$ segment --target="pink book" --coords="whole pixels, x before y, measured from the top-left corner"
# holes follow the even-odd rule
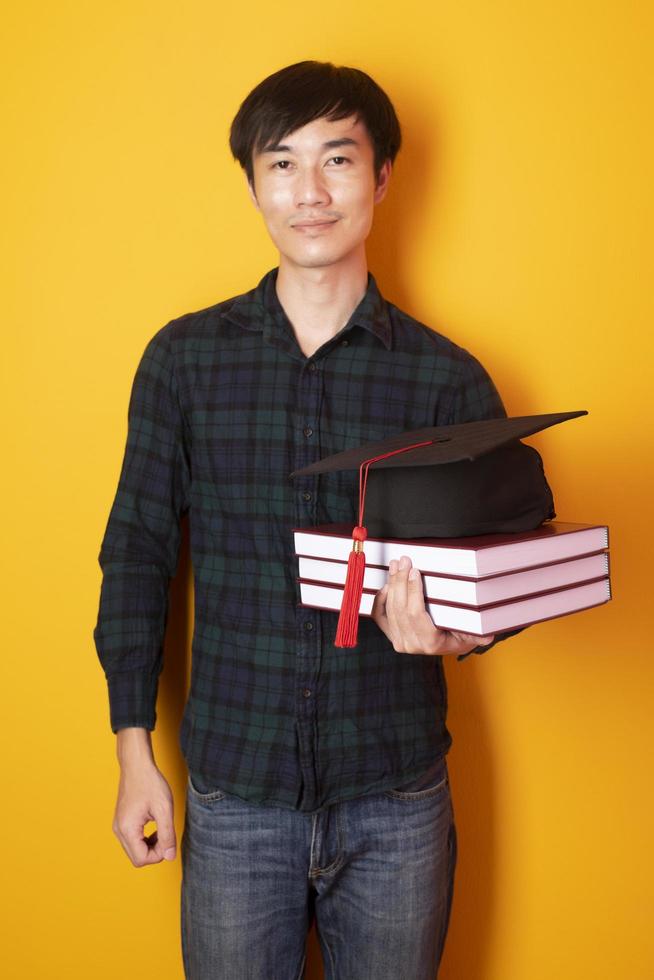
[[[366,563],[387,568],[391,560],[406,554],[420,571],[476,579],[534,567],[594,553],[608,548],[608,526],[558,522],[548,522],[531,531],[458,538],[433,538],[403,539],[367,537],[364,547]],[[352,549],[352,525],[340,523],[293,529],[296,556],[323,558],[346,562]]]
[[[523,570],[482,578],[450,576],[429,572],[422,572],[423,587],[426,598],[475,607],[549,591],[569,585],[609,576],[609,554],[605,550],[593,554],[546,564]],[[299,556],[298,563],[299,578],[327,584],[344,585],[347,572],[347,562],[333,559]],[[388,580],[388,567],[366,563],[362,587],[377,592]]]
[[[610,581],[607,576],[590,581],[553,590],[549,592],[476,608],[449,603],[426,600],[426,607],[435,625],[442,629],[457,630],[476,635],[486,635],[500,633],[576,612],[603,604],[611,599]],[[330,583],[309,581],[298,579],[300,585],[301,605],[321,609],[339,611],[344,588]],[[360,609],[360,616],[370,616],[376,591],[364,589]]]

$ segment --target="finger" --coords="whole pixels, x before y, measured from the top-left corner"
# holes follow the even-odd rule
[[[155,849],[159,855],[160,859],[169,860],[174,860],[176,853],[176,838],[173,815],[173,808],[172,803],[166,800],[153,806],[154,816],[157,826],[157,837],[154,850]]]
[[[394,636],[394,645],[397,650],[402,651],[414,649],[416,645],[416,637],[414,625],[411,621],[408,608],[408,598],[409,594],[408,585],[411,560],[407,555],[402,555],[396,572],[390,581],[390,586],[388,596],[388,616]]]
[[[413,637],[412,647],[416,652],[429,653],[436,653],[441,645],[441,631],[436,627],[428,610],[427,600],[425,596],[422,576],[418,568],[414,566],[409,570],[407,580],[407,629]]]
[[[408,556],[402,556],[399,563],[395,562],[396,570],[393,574],[389,567],[389,588],[387,600],[387,613],[391,622],[399,626],[401,617],[406,615],[408,573],[411,566],[411,562]]]
[[[147,838],[143,834],[145,825],[154,818],[149,814],[144,818],[137,815],[130,818],[124,818],[119,825],[116,832],[121,845],[134,865],[138,867],[161,862],[161,857],[155,847],[150,846],[149,842],[156,841],[156,832]]]
[[[395,584],[397,576],[399,562],[393,558],[389,563],[389,573],[385,588],[386,588],[384,607],[384,612],[388,629],[387,635],[394,643],[394,638],[397,634],[397,624],[394,609]]]
[[[423,582],[422,577],[418,568],[412,567],[409,571],[407,577],[407,611],[410,616],[414,616],[418,619],[422,619],[422,613],[426,611],[426,601],[424,593]]]
[[[406,590],[407,599],[406,603],[404,625],[407,640],[411,636],[410,647],[416,651],[427,652],[432,650],[435,644],[435,638],[438,631],[428,611],[427,602],[424,592],[423,579],[419,569],[409,564],[406,574]]]

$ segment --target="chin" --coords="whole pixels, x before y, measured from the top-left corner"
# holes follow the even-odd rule
[[[352,250],[340,251],[326,251],[322,253],[309,254],[305,253],[299,254],[292,254],[286,253],[286,258],[291,262],[299,267],[308,268],[317,268],[335,265],[347,259]]]

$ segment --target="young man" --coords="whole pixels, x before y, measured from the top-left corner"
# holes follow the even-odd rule
[[[507,414],[491,380],[474,356],[384,300],[367,266],[365,246],[376,206],[385,197],[401,138],[398,120],[388,96],[361,70],[307,61],[282,69],[260,83],[243,102],[231,126],[231,150],[245,171],[249,194],[279,252],[279,263],[250,291],[170,321],[149,340],[134,377],[124,460],[99,559],[104,576],[94,640],[108,681],[111,717],[121,772],[113,829],[135,867],[176,857],[172,790],[154,762],[151,745],[170,580],[177,567],[181,517],[189,511],[195,606],[191,688],[179,734],[189,772],[182,854],[181,926],[184,966],[188,978],[291,980],[304,976],[306,935],[314,916],[328,980],[434,980],[440,962],[450,914],[456,858],[456,836],[446,760],[452,739],[446,725],[447,697],[442,655],[481,653],[495,640],[437,630],[425,609],[421,580],[409,578],[410,560],[394,563],[369,619],[361,618],[356,648],[335,648],[336,613],[300,607],[292,528],[333,521],[356,523],[357,472],[339,472],[290,480],[290,472],[332,453],[407,430]],[[143,826],[155,819],[157,834],[144,840]]]

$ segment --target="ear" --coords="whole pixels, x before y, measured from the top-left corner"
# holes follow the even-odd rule
[[[377,180],[374,197],[374,203],[377,204],[381,202],[385,196],[388,189],[388,187],[392,170],[392,164],[390,159],[387,159],[381,167]]]
[[[246,174],[246,180],[248,192],[251,199],[256,209],[260,210],[254,187],[254,182],[249,180]]]

